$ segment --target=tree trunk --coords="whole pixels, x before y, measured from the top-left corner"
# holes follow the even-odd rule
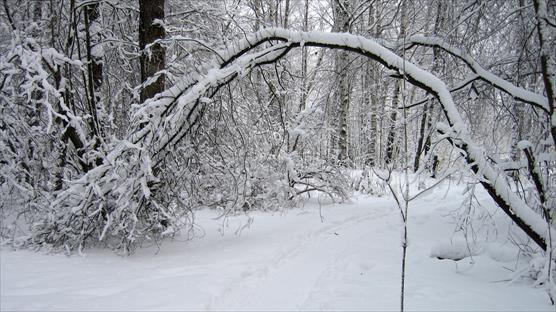
[[[390,115],[390,126],[387,138],[385,156],[385,163],[389,164],[392,162],[394,154],[394,146],[396,135],[396,131],[395,126],[397,118],[397,112],[399,105],[399,97],[401,88],[401,84],[400,80],[398,80],[395,87],[392,100],[392,111]],[[401,6],[400,17],[399,35],[398,36],[400,39],[405,37],[406,28],[405,21],[405,2],[403,2]]]
[[[101,88],[103,81],[103,51],[101,43],[101,28],[98,20],[99,16],[99,3],[95,3],[84,6],[84,16],[86,44],[88,77],[89,108],[91,116],[92,116],[90,125],[95,136],[99,137],[101,129],[100,125],[98,108],[101,108]],[[94,144],[97,145],[98,141]]]
[[[307,86],[307,48],[302,47],[302,53],[301,76],[301,93],[299,110],[301,111],[305,109],[306,105],[307,97],[307,91],[308,93]],[[309,0],[305,0],[304,16],[303,25],[303,31],[308,31],[308,10]]]
[[[541,68],[545,90],[549,105],[551,122],[551,133],[554,145],[556,148],[556,111],[555,107],[556,99],[556,59],[554,55],[554,50],[551,44],[549,43],[551,30],[549,25],[547,4],[545,0],[533,0],[537,21],[537,29],[540,47]]]
[[[146,83],[148,79],[152,77],[158,72],[165,68],[165,48],[158,40],[165,38],[165,31],[163,23],[164,17],[164,10],[165,0],[139,0],[140,17],[139,26],[139,44],[141,51],[140,59],[141,71],[141,82],[147,85],[143,85],[140,98],[141,102],[151,98],[158,93],[164,90],[165,80],[165,75],[161,74],[152,82]]]
[[[414,164],[413,171],[416,172],[418,171],[420,164],[420,158],[422,153],[423,153],[424,148],[424,143],[426,134],[427,122],[429,114],[429,101],[427,101],[424,105],[422,114],[419,127],[419,134],[414,161]]]
[[[390,116],[390,125],[388,133],[386,142],[385,157],[385,164],[389,164],[393,161],[394,153],[394,147],[396,135],[396,128],[397,112],[399,104],[399,100],[400,86],[401,84],[399,79],[395,84],[395,88],[393,92],[392,101],[391,100],[392,110]]]
[[[380,136],[378,125],[378,120],[377,116],[380,97],[376,94],[380,92],[377,81],[379,81],[377,72],[378,70],[375,62],[368,60],[365,69],[365,85],[364,83],[365,100],[368,101],[369,118],[369,128],[368,139],[369,141],[366,153],[365,164],[371,166],[378,165],[377,140]],[[369,8],[368,22],[367,27],[375,27],[371,32],[371,36],[378,38],[381,34],[381,30],[377,22],[377,15],[379,11],[378,4],[376,4],[373,11],[373,7]],[[375,82],[375,91],[370,93],[371,82]]]
[[[347,120],[350,102],[350,86],[348,74],[349,70],[349,53],[346,51],[339,51],[336,60],[336,72],[338,76],[338,87],[336,100],[339,105],[337,128],[338,144],[337,159],[342,162],[346,161],[348,157],[348,129]],[[341,32],[345,33],[350,31],[350,19],[349,14],[350,0],[338,0],[334,2],[335,17],[334,26],[335,32]]]
[[[432,106],[429,100],[424,105],[419,127],[419,134],[414,161],[414,172],[417,172],[420,166],[420,160],[422,154],[425,159],[430,148],[430,131],[428,131],[431,127],[431,122]],[[433,36],[437,36],[444,22],[444,16],[443,1],[438,1],[437,5],[436,16],[433,32]],[[438,60],[438,50],[433,48],[433,55],[431,73],[436,74],[439,69]]]
[[[85,6],[85,21],[87,32],[86,31],[87,41],[87,50],[89,61],[89,71],[91,82],[92,82],[90,87],[92,92],[93,92],[91,96],[95,99],[95,103],[100,103],[100,91],[103,81],[103,49],[101,45],[101,28],[98,20],[100,15],[99,3],[95,3]]]
[[[286,0],[285,3],[284,15],[283,24],[283,28],[288,28],[289,19],[290,9],[290,0]]]

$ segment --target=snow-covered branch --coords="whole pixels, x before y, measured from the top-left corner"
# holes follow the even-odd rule
[[[550,110],[548,99],[542,95],[517,86],[487,70],[483,67],[467,53],[463,50],[448,43],[440,38],[434,37],[427,37],[420,35],[413,35],[401,41],[393,43],[386,43],[386,46],[394,50],[405,46],[418,45],[439,48],[460,59],[481,79],[491,84],[498,89],[507,93],[516,99],[532,105],[541,109],[548,114]]]

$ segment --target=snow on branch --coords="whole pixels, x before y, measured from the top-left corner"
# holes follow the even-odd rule
[[[548,114],[550,110],[549,106],[548,99],[540,94],[526,90],[526,89],[519,87],[485,69],[467,53],[461,49],[453,46],[440,38],[434,37],[427,37],[420,35],[414,35],[397,42],[387,44],[388,48],[397,49],[405,45],[405,46],[418,45],[439,48],[456,57],[464,61],[469,68],[481,79],[491,84],[498,89],[509,94],[516,99],[532,105],[541,109]]]

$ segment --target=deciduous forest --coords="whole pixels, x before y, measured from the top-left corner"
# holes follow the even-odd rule
[[[339,212],[364,199],[387,200],[398,223],[393,226],[401,300],[393,306],[403,312],[408,252],[411,248],[412,215],[434,191],[463,193],[451,215],[451,230],[442,234],[448,238],[455,233],[464,233],[465,241],[455,254],[439,247],[430,256],[454,262],[477,254],[470,245],[490,240],[492,233],[516,250],[510,258],[521,263],[512,278],[531,281],[527,287],[541,289],[546,305],[556,300],[556,242],[556,2],[551,0],[221,0],[3,0],[0,14],[0,232],[3,256],[31,252],[77,256],[105,249],[132,259],[143,248],[163,249],[175,239],[200,240],[198,215],[209,213],[222,224],[244,215],[249,219],[239,230],[243,235],[259,222],[253,217],[287,213],[318,201],[316,221],[325,222],[322,205],[336,205]],[[430,207],[443,205],[429,199]]]

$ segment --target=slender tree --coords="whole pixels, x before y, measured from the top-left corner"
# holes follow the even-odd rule
[[[338,84],[336,98],[338,105],[338,117],[334,116],[337,120],[337,159],[342,162],[346,162],[348,158],[348,116],[350,104],[350,90],[351,88],[349,76],[349,66],[350,62],[348,52],[344,51],[338,51],[335,62],[335,71],[337,75]],[[350,32],[351,17],[350,16],[351,0],[334,0],[334,22],[333,31],[346,33]]]

